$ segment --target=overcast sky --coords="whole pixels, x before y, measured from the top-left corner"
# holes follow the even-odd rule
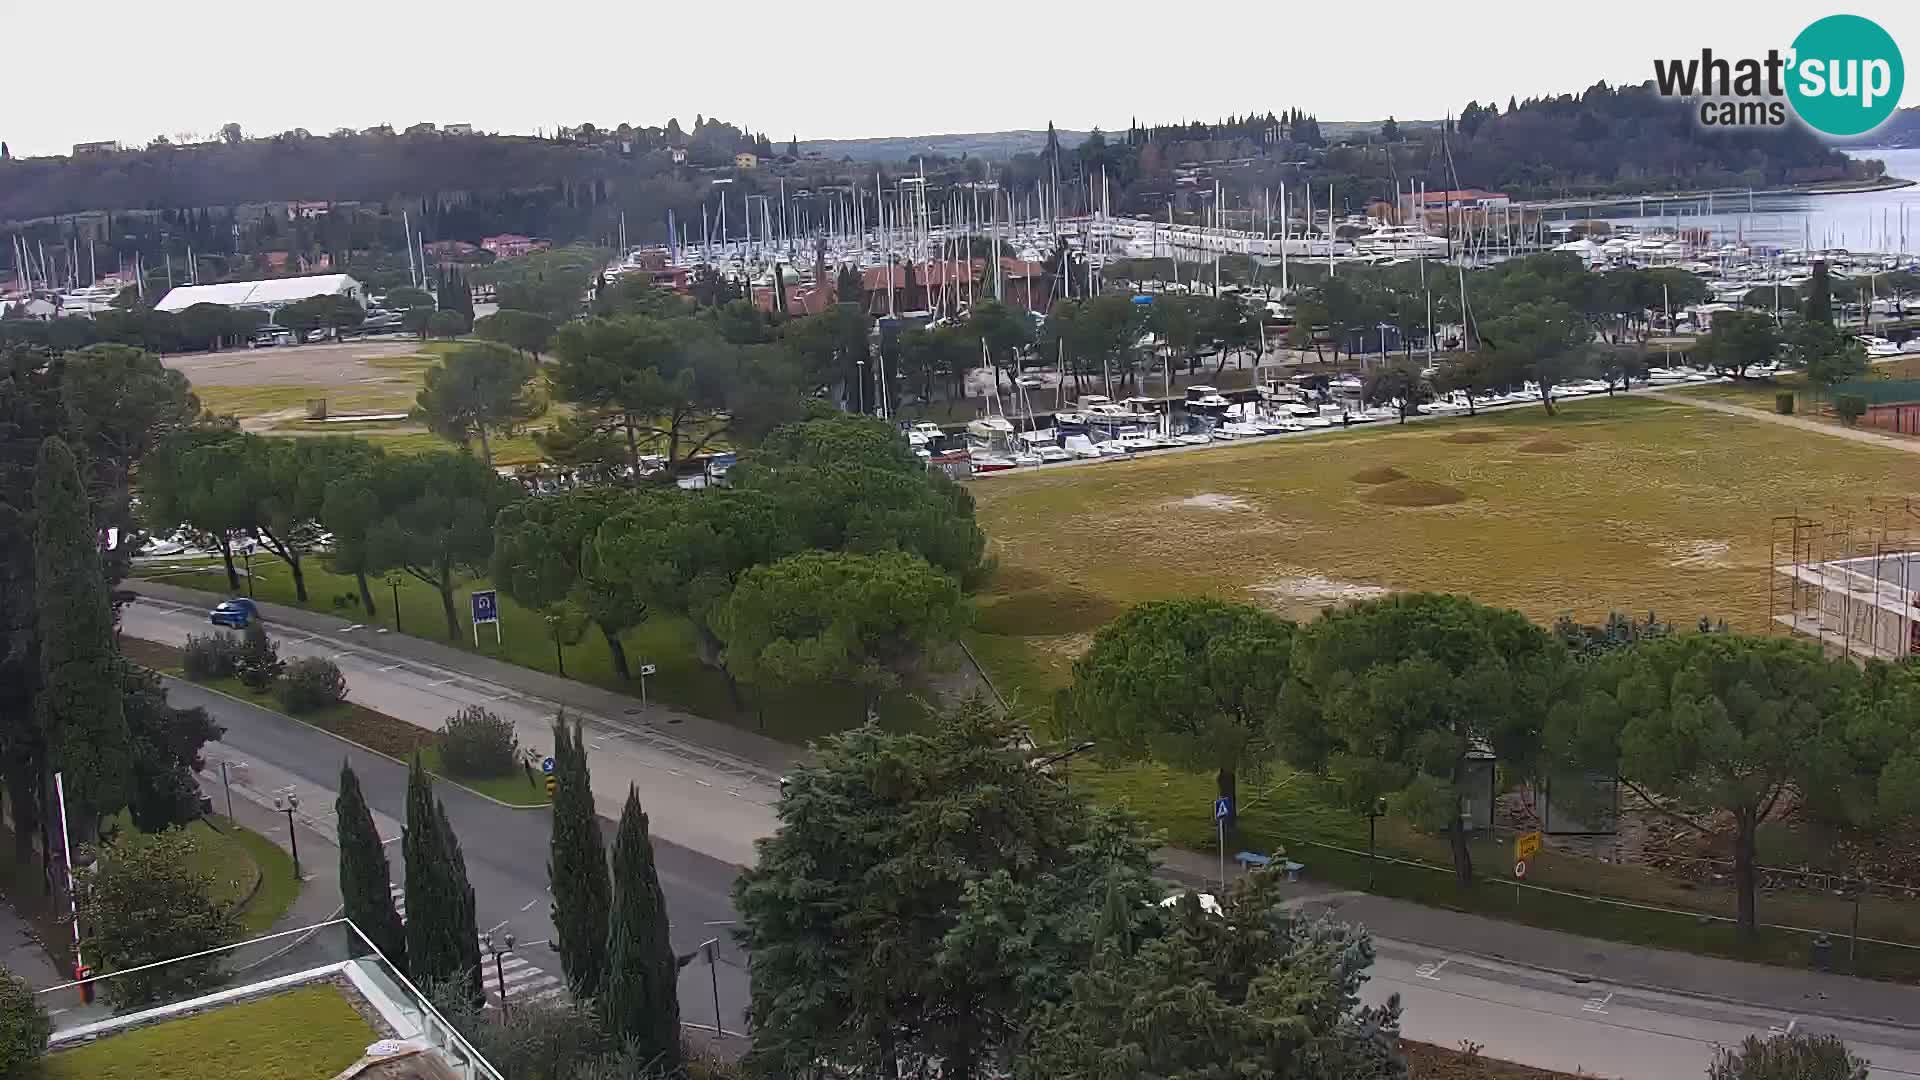
[[[1781,2],[1718,4],[1653,0],[1536,4],[1234,2],[1104,4],[977,0],[947,5],[846,0],[825,4],[656,0],[359,4],[337,9],[286,0],[194,0],[181,6],[141,0],[95,0],[78,8],[0,0],[0,55],[8,89],[0,106],[0,135],[18,155],[66,152],[73,142],[110,139],[141,145],[157,134],[209,133],[234,120],[250,134],[434,121],[516,134],[563,124],[657,124],[705,113],[784,139],[914,135],[1058,126],[1124,128],[1131,117],[1162,122],[1297,106],[1328,120],[1435,118],[1466,103],[1580,90],[1596,81],[1644,82],[1656,55],[1683,57],[1707,45],[1734,58],[1782,48],[1813,18],[1843,10],[1877,19],[1904,48],[1909,65],[1920,58],[1920,5],[1908,0],[1864,0],[1839,9]],[[1920,79],[1907,79],[1902,105],[1920,104]]]

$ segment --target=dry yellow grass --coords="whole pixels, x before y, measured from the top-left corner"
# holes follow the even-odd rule
[[[1690,622],[1704,613],[1757,633],[1767,626],[1771,517],[1796,511],[1815,516],[1836,503],[1860,508],[1869,496],[1920,495],[1920,463],[1903,453],[1650,399],[1568,402],[1557,419],[1530,411],[997,477],[971,485],[1002,572],[992,600],[1020,618],[990,621],[974,641],[1002,687],[1036,697],[1065,681],[1071,658],[1087,644],[1090,613],[1151,598],[1203,594],[1261,603],[1292,617],[1307,618],[1328,605],[1389,590],[1432,589],[1456,591],[1548,622],[1562,612],[1597,621],[1613,608]],[[1389,464],[1426,482],[1456,488],[1470,497],[1452,505],[1400,508],[1367,502],[1355,468]],[[1573,453],[1520,452],[1530,439],[1567,444]]]
[[[1407,475],[1392,466],[1381,465],[1363,469],[1353,474],[1350,478],[1356,483],[1372,485],[1382,485],[1405,479]]]

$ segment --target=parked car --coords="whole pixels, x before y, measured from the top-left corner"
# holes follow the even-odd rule
[[[245,629],[251,622],[259,617],[259,611],[254,601],[248,598],[235,598],[220,602],[209,613],[210,622],[215,625],[237,629]]]

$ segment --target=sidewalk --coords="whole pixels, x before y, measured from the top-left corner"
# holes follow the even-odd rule
[[[298,834],[300,890],[286,911],[263,934],[322,923],[336,916],[340,908],[339,863],[336,837],[331,822],[333,810],[331,800],[321,807],[303,803],[294,816]],[[220,761],[240,762],[240,756],[219,742],[212,742],[202,752],[209,768],[197,775],[204,794],[212,800],[215,814],[228,814],[228,786],[231,790],[231,821],[267,838],[289,854],[293,852],[286,813],[273,809],[274,792],[292,787],[292,780],[257,762],[244,766],[247,776],[241,777],[238,770],[230,770],[229,785],[222,785]]]
[[[0,966],[23,979],[34,989],[38,990],[70,981],[70,976],[58,970],[34,934],[29,924],[17,914],[11,903],[0,900]]]
[[[1648,396],[1664,401],[1799,429],[1811,432],[1911,453],[1920,453],[1920,440],[1881,433],[1869,428],[1843,427],[1795,416],[1782,415],[1747,406],[1683,393],[1651,391]]]
[[[1414,945],[1432,951],[1436,960],[1452,955],[1484,957],[1565,976],[1573,981],[1669,991],[1707,999],[1779,1009],[1789,1013],[1860,1019],[1920,1029],[1920,987],[1643,947],[1595,939],[1346,890],[1307,880],[1286,887],[1303,905],[1323,909],[1373,932],[1378,939]],[[1165,847],[1158,853],[1166,876],[1194,888],[1218,889],[1218,857]],[[1228,863],[1229,880],[1245,874],[1244,868]]]
[[[257,604],[270,622],[352,640],[385,653],[466,673],[534,697],[590,713],[636,721],[641,714],[637,697],[610,691],[437,642],[294,607],[261,601]],[[778,776],[806,757],[804,749],[649,700],[646,725],[664,735],[754,763]],[[137,594],[208,609],[226,596],[153,581],[129,579],[124,586]]]

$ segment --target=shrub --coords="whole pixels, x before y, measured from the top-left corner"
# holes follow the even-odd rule
[[[1848,1051],[1844,1042],[1835,1036],[1795,1033],[1764,1039],[1749,1035],[1737,1050],[1725,1048],[1718,1050],[1708,1072],[1708,1080],[1867,1080],[1868,1063]]]
[[[285,674],[277,689],[278,699],[287,712],[298,715],[314,712],[345,701],[347,694],[347,684],[339,668],[333,661],[318,657],[299,658],[286,665]]]
[[[254,620],[248,624],[236,661],[235,673],[244,685],[257,692],[265,691],[282,673],[287,665],[278,657],[277,646],[269,637],[260,621]]]
[[[466,707],[448,719],[438,734],[442,765],[454,776],[473,778],[489,778],[512,774],[518,760],[518,744],[512,723],[483,707],[476,705]]]
[[[183,672],[189,680],[202,681],[231,677],[237,673],[242,644],[237,636],[222,630],[206,635],[189,635],[183,653]]]
[[[1792,415],[1795,407],[1795,395],[1791,392],[1780,392],[1775,394],[1775,412],[1781,415]]]
[[[1838,395],[1834,401],[1834,411],[1846,425],[1851,426],[1867,412],[1867,401],[1862,395]]]
[[[78,884],[78,914],[87,955],[102,972],[121,971],[211,949],[231,941],[240,927],[230,908],[212,897],[213,877],[197,868],[197,841],[185,830],[171,829],[150,836],[123,831],[119,839],[100,850],[97,864]],[[202,957],[104,981],[103,994],[118,1008],[166,999],[178,1000],[224,982],[219,957]]]
[[[13,973],[0,969],[0,1076],[14,1076],[25,1072],[27,1067],[45,1054],[52,1028],[50,1018],[27,983]]]

